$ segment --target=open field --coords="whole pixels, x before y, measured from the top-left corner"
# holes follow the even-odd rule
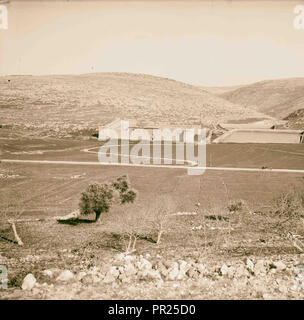
[[[191,207],[198,201],[205,204],[205,199],[212,199],[216,202],[221,202],[225,196],[223,192],[223,181],[227,186],[231,198],[244,199],[254,203],[259,199],[259,204],[266,205],[276,193],[279,190],[290,183],[300,181],[303,174],[299,173],[277,173],[269,171],[261,172],[239,172],[207,171],[201,176],[188,176],[186,169],[151,168],[106,166],[92,166],[49,164],[11,164],[2,162],[0,169],[2,174],[9,172],[19,175],[16,179],[0,179],[1,190],[15,189],[20,190],[25,189],[31,191],[31,196],[27,203],[28,212],[54,215],[67,213],[77,207],[80,194],[90,182],[95,181],[101,182],[126,173],[130,176],[135,188],[140,191],[140,197],[145,201],[150,195],[165,192],[179,199],[185,193]],[[221,144],[217,145],[207,145],[207,153],[206,158],[208,167],[257,168],[276,169],[304,169],[304,145],[282,144]],[[97,154],[84,152],[87,147],[92,148],[96,147],[96,153],[101,143],[95,140],[81,141],[73,140],[39,139],[34,140],[25,138],[17,141],[12,139],[0,139],[3,159],[83,161],[98,162]],[[199,194],[199,184],[201,184],[201,194]]]
[[[227,144],[207,144],[206,149],[206,164],[211,167],[258,168],[266,167],[275,169],[304,169],[304,144],[281,144],[277,143],[273,144],[254,143],[246,144],[236,144],[231,143]],[[27,136],[11,136],[7,133],[12,131],[0,129],[3,134],[0,140],[0,159],[47,160],[76,161],[98,161],[98,148],[104,144],[96,139],[84,140],[68,139],[42,138]],[[175,147],[173,143],[172,154],[173,161],[174,161],[175,151]],[[91,149],[92,153],[85,152],[84,149]],[[151,145],[151,156],[153,150]]]
[[[304,174],[288,173],[256,172],[235,172],[207,171],[201,176],[189,176],[185,169],[178,169],[126,167],[82,166],[32,164],[2,164],[1,165],[1,173],[6,172],[20,176],[16,178],[0,179],[0,188],[4,195],[6,190],[31,190],[27,202],[28,213],[40,213],[40,217],[47,215],[55,215],[66,214],[77,209],[81,192],[93,181],[103,182],[127,173],[135,189],[139,190],[139,201],[147,202],[149,198],[162,193],[168,194],[181,202],[181,206],[189,207],[184,209],[192,211],[198,201],[204,204],[206,200],[220,203],[226,200],[225,188],[223,182],[227,185],[230,199],[243,199],[253,204],[258,202],[259,206],[268,205],[270,200],[281,190],[289,184],[302,182]],[[198,190],[201,183],[201,192]]]
[[[302,173],[279,173],[271,172],[271,169],[283,169],[304,170],[304,144],[222,144],[214,145],[207,145],[206,163],[208,167],[247,168],[268,169],[260,172],[241,172],[207,171],[200,177],[187,175],[186,169],[153,168],[105,166],[91,166],[51,164],[32,164],[22,163],[18,164],[0,163],[1,174],[9,172],[20,176],[14,179],[4,178],[0,179],[1,190],[7,190],[11,188],[31,190],[32,201],[29,198],[27,207],[30,212],[44,212],[44,207],[48,207],[48,211],[51,215],[65,213],[76,208],[80,194],[91,181],[103,181],[127,173],[130,177],[136,189],[140,190],[140,196],[144,199],[155,192],[165,191],[178,199],[187,189],[187,198],[191,199],[191,207],[198,201],[205,204],[204,197],[208,199],[212,198],[220,202],[223,198],[223,182],[225,183],[232,198],[240,198],[254,202],[259,198],[259,203],[268,202],[277,191],[288,184],[301,180]],[[87,140],[33,139],[26,138],[11,139],[0,139],[2,159],[66,161],[75,161],[98,162],[97,153],[84,152],[85,149],[93,148],[97,152],[102,144],[95,140]],[[201,184],[201,194],[199,194],[199,184]]]

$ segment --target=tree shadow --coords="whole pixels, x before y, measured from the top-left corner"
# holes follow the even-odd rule
[[[2,239],[15,244],[18,244],[18,242],[14,240],[12,240],[6,237],[1,235],[0,238],[1,239]]]
[[[76,225],[83,223],[93,223],[97,222],[95,220],[85,219],[74,218],[70,218],[70,219],[63,220],[57,219],[57,222],[61,224],[66,224],[75,226]]]

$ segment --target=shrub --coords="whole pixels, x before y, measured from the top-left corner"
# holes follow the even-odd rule
[[[112,183],[112,187],[119,192],[121,205],[122,204],[129,203],[133,203],[136,197],[136,192],[132,190],[129,190],[129,186],[130,184],[126,175],[125,175],[121,177],[120,177],[114,182]]]
[[[282,192],[279,196],[274,199],[274,212],[277,214],[284,216],[293,217],[291,216],[296,216],[303,213],[304,209],[304,195],[303,191],[299,190],[294,186],[290,186],[287,190]]]
[[[234,202],[229,204],[227,208],[229,211],[230,212],[234,212],[232,213],[237,212],[243,210],[244,202],[243,200],[239,200],[241,201]]]
[[[95,221],[97,221],[103,212],[108,212],[113,204],[118,202],[120,204],[133,203],[136,197],[136,192],[130,189],[129,188],[129,182],[126,176],[122,176],[112,183],[111,184],[103,183],[105,184],[96,183],[89,185],[88,189],[84,192],[82,194],[79,205],[80,209],[80,212],[82,215],[95,214]]]

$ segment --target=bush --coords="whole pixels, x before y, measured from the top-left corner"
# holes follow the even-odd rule
[[[245,201],[241,200],[233,203],[230,203],[227,208],[229,211],[230,212],[235,213],[233,212],[237,212],[243,210],[244,202]]]
[[[279,215],[291,217],[303,214],[304,208],[304,194],[303,190],[298,190],[295,186],[293,186],[282,192],[278,197],[274,199],[274,212]]]
[[[103,183],[105,184],[96,183],[89,185],[88,189],[84,192],[82,194],[79,205],[81,215],[95,214],[95,221],[97,221],[103,212],[108,212],[113,204],[117,202],[120,204],[133,203],[136,197],[136,192],[130,189],[129,188],[129,182],[126,176],[122,176],[112,183],[111,184]]]
[[[133,203],[136,197],[136,195],[135,191],[131,190],[129,190],[129,186],[130,184],[126,175],[125,175],[121,177],[120,177],[114,182],[112,183],[112,187],[119,192],[121,205],[122,204],[129,203]]]

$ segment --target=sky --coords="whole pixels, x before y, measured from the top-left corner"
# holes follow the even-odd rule
[[[304,76],[304,29],[296,30],[292,24],[295,17],[294,7],[299,4],[304,4],[304,0],[290,1],[162,1],[126,1],[14,1],[7,5],[8,11],[8,30],[0,30],[0,75],[23,74],[41,75],[54,74],[77,74],[95,72],[127,72],[148,74],[170,78],[192,84],[204,86],[228,86],[255,82],[261,80]]]

